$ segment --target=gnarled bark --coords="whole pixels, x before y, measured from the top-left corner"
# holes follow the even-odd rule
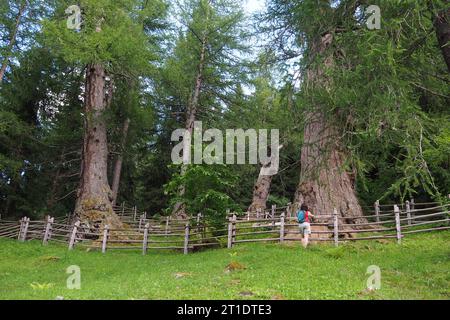
[[[333,214],[334,207],[338,210],[338,215],[345,217],[362,217],[363,213],[357,199],[352,178],[345,168],[346,155],[342,148],[339,129],[327,119],[321,106],[314,106],[314,108],[305,114],[304,141],[301,152],[301,174],[294,201],[294,208],[298,208],[303,203],[307,204],[312,212],[317,216]],[[308,70],[306,86],[326,89],[330,84],[324,72],[324,67],[332,67],[334,58],[327,51],[333,40],[333,35],[326,34],[313,42],[311,50],[314,57],[321,56],[325,58],[320,66],[312,67]],[[348,224],[363,221],[358,219],[349,219]]]
[[[362,217],[363,214],[354,190],[354,182],[350,173],[344,169],[346,156],[341,147],[338,135],[338,131],[329,124],[321,113],[311,113],[307,116],[306,125],[304,131],[304,143],[302,147],[301,158],[301,170],[300,181],[295,196],[294,203],[298,206],[303,203],[307,204],[312,212],[318,216],[323,215],[332,215],[335,207],[338,211],[339,215],[345,217]],[[355,220],[349,219],[348,223],[355,223]]]
[[[91,229],[98,229],[105,225],[112,227],[119,227],[123,224],[118,217],[113,211],[112,206],[112,193],[108,183],[107,170],[108,144],[107,146],[107,132],[104,114],[107,105],[105,71],[103,65],[97,63],[88,65],[86,73],[85,108],[85,130],[81,178],[75,210],[75,214],[81,221],[85,225]]]
[[[259,174],[258,178],[254,185],[252,202],[248,209],[248,212],[256,212],[259,208],[263,213],[265,210],[267,205],[267,201],[270,193],[270,188],[272,180],[272,176],[263,175]]]

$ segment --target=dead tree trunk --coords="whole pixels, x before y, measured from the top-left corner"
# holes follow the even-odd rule
[[[263,213],[267,206],[267,201],[270,194],[271,183],[274,175],[267,175],[267,170],[263,170],[273,165],[277,169],[276,172],[278,172],[279,166],[279,155],[278,157],[279,150],[283,149],[283,144],[278,147],[278,152],[277,154],[272,154],[269,162],[262,165],[258,178],[255,183],[253,191],[253,195],[252,202],[248,209],[249,212],[255,212],[260,208]],[[273,163],[273,161],[277,161],[277,163]]]
[[[305,116],[304,140],[301,152],[301,174],[294,201],[294,206],[297,207],[303,203],[307,204],[315,215],[332,215],[335,207],[339,215],[345,217],[362,217],[363,214],[354,189],[354,182],[351,176],[344,168],[346,154],[342,148],[340,133],[336,126],[327,119],[320,106],[314,106]],[[310,88],[325,88],[330,84],[324,73],[323,66],[330,68],[333,64],[333,57],[327,51],[333,40],[332,34],[326,34],[318,39],[313,45],[312,50],[314,57],[320,56],[325,58],[319,66],[313,66],[308,70],[306,86],[306,91]],[[359,219],[352,220],[348,223],[357,223]]]
[[[81,221],[84,224],[91,229],[98,229],[107,224],[111,227],[122,226],[121,222],[117,215],[113,212],[112,205],[112,193],[108,182],[107,171],[108,148],[107,141],[107,131],[104,114],[107,105],[106,86],[106,76],[104,67],[101,64],[95,63],[87,66],[85,92],[85,130],[81,178],[75,210],[75,214]]]
[[[248,212],[256,212],[259,208],[263,213],[265,210],[267,205],[267,201],[270,193],[270,188],[272,180],[272,176],[263,175],[259,174],[258,178],[254,185],[252,202],[248,209]]]
[[[441,50],[449,72],[450,72],[450,8],[438,12],[434,19],[434,25],[436,32],[437,37],[439,46]]]
[[[0,84],[3,80],[3,78],[6,71],[13,48],[15,44],[17,33],[20,25],[20,21],[26,8],[26,1],[23,1],[19,9],[14,28],[10,37],[8,48],[5,55],[2,65],[0,69]]]
[[[112,192],[113,196],[112,204],[114,205],[116,204],[119,187],[122,167],[123,159],[123,154],[125,149],[128,132],[130,121],[130,119],[126,119],[123,126],[122,132],[121,151],[117,157],[115,164],[113,176]]]

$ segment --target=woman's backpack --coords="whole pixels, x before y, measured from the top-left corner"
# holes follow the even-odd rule
[[[297,218],[299,223],[303,223],[308,221],[308,211],[299,210],[297,214]]]

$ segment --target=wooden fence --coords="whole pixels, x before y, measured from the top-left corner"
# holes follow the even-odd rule
[[[105,226],[102,230],[94,231],[86,229],[78,221],[71,225],[58,223],[51,217],[45,220],[31,220],[25,217],[18,221],[12,221],[0,220],[0,237],[15,238],[20,241],[39,240],[45,245],[51,242],[66,243],[70,251],[76,247],[82,247],[101,250],[103,253],[107,250],[141,250],[144,254],[151,250],[178,250],[186,253],[199,250],[208,247],[221,247],[226,241],[226,226],[222,229],[207,227],[199,217],[185,220],[167,219],[146,219],[143,215],[141,219],[121,229]]]
[[[123,220],[121,221],[127,222],[136,221],[143,214],[147,215],[146,214],[145,212],[139,212],[136,206],[131,207],[127,206],[125,202],[124,201],[121,205],[117,205],[113,206],[113,209],[116,214]]]
[[[263,213],[230,213],[227,220],[221,225],[212,226],[207,224],[201,215],[185,220],[172,219],[165,217],[158,219],[148,219],[145,213],[138,216],[138,209],[122,207],[125,227],[121,229],[105,227],[101,230],[92,231],[81,225],[79,221],[69,224],[67,219],[57,219],[50,217],[44,220],[31,221],[27,216],[18,221],[0,220],[0,237],[14,238],[20,241],[37,240],[42,241],[43,245],[53,242],[67,244],[69,251],[76,247],[82,247],[101,250],[104,254],[107,250],[138,250],[145,254],[149,251],[158,250],[177,250],[185,254],[207,248],[232,247],[236,244],[254,242],[278,242],[297,241],[301,238],[298,224],[289,205],[281,208],[272,207],[270,211]],[[400,243],[403,237],[409,234],[450,229],[449,205],[443,205],[436,203],[427,203],[413,204],[409,200],[402,206],[389,206],[376,203],[373,211],[363,218],[339,217],[335,209],[334,214],[320,216],[311,225],[312,229],[311,242],[333,242],[337,247],[341,242],[382,239],[393,239]]]
[[[367,215],[363,218],[368,222],[354,222],[362,219],[358,217],[339,217],[336,210],[332,215],[322,215],[318,217],[319,222],[311,222],[312,234],[309,241],[318,241],[331,242],[338,246],[340,242],[381,239],[396,239],[400,244],[402,238],[408,234],[450,229],[449,205],[434,205],[427,208],[401,210],[398,206],[394,206],[392,210],[386,210],[373,215]],[[283,213],[278,217],[267,219],[255,219],[251,220],[239,218],[235,215],[229,218],[228,247],[231,248],[234,244],[252,242],[264,242],[271,241],[276,242],[299,241],[300,231],[295,217],[288,217]]]

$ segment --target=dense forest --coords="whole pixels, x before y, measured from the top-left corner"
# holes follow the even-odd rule
[[[450,9],[448,0],[401,1],[381,0],[267,0],[259,11],[249,10],[246,2],[234,0],[1,0],[0,6],[0,213],[4,218],[62,216],[73,213],[87,222],[102,220],[111,224],[120,223],[112,210],[114,205],[124,202],[135,205],[149,215],[189,215],[201,212],[208,217],[224,217],[227,209],[243,212],[278,205],[307,203],[318,215],[329,213],[336,207],[341,216],[361,216],[362,208],[378,200],[395,203],[412,197],[426,201],[444,199],[450,192]],[[263,175],[264,163],[208,164],[175,164],[171,157],[174,146],[173,132],[180,128],[192,133],[200,120],[204,129],[279,129],[279,171],[273,175]]]

